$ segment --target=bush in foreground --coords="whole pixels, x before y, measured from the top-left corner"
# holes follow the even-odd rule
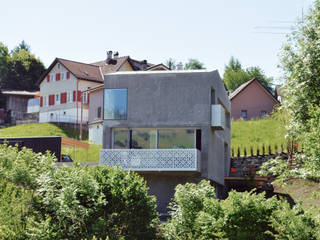
[[[50,155],[35,154],[30,149],[24,149],[20,151],[15,147],[0,145],[0,177],[11,184],[10,186],[16,191],[27,194],[33,194],[32,198],[28,195],[22,198],[21,207],[28,206],[26,214],[18,209],[20,205],[16,209],[20,214],[12,216],[17,225],[18,232],[27,239],[92,239],[96,237],[97,239],[109,237],[109,239],[153,239],[155,235],[155,225],[157,218],[155,199],[147,194],[148,190],[144,180],[135,173],[112,168],[105,166],[100,166],[92,168],[76,165],[72,167],[55,167],[56,159]],[[14,232],[11,223],[6,224],[7,215],[0,215],[0,234]],[[14,199],[8,187],[2,189],[10,199]],[[17,202],[8,200],[7,205],[8,209],[13,208]],[[19,220],[24,216],[24,222]],[[8,237],[6,239],[20,239]]]
[[[320,225],[306,213],[304,213],[298,206],[291,210],[288,203],[283,201],[279,201],[275,198],[265,199],[263,194],[257,195],[253,193],[245,192],[246,193],[230,192],[229,197],[225,200],[220,201],[214,197],[214,189],[210,186],[209,182],[203,181],[199,184],[195,184],[177,185],[176,192],[171,206],[172,210],[172,218],[165,228],[165,234],[168,240],[188,240],[194,239],[198,240],[213,239],[247,240],[254,239],[268,240],[273,239],[293,239],[297,240],[310,239],[319,239],[319,231]]]

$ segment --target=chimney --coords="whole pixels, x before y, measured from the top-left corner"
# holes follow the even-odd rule
[[[106,63],[109,63],[112,58],[112,51],[107,51],[107,56]]]
[[[177,65],[177,70],[183,70],[183,66],[182,62],[179,62]]]
[[[117,51],[115,51],[113,56],[115,57],[113,58],[118,58],[119,56],[119,52]]]

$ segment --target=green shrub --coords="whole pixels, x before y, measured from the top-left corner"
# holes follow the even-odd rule
[[[290,209],[289,204],[283,201],[279,201],[275,198],[265,199],[263,194],[257,195],[251,192],[240,193],[234,191],[230,192],[227,199],[219,201],[214,196],[214,190],[208,182],[203,181],[199,184],[189,184],[177,186],[175,195],[172,204],[172,218],[165,227],[165,236],[170,240],[203,240],[208,239],[251,240],[290,239],[318,239],[320,225],[308,214],[303,214],[298,207],[293,210]],[[294,227],[295,223],[299,226]]]
[[[25,229],[26,225],[26,220],[28,216],[30,208],[30,204],[32,199],[32,191],[25,190],[9,182],[5,178],[0,178],[0,239],[15,239],[17,240],[22,239],[26,239]]]
[[[94,235],[98,239],[139,239],[155,239],[157,216],[155,198],[148,195],[148,189],[143,178],[132,172],[128,172],[105,166],[101,166],[90,168],[75,164],[74,167],[55,167],[56,160],[54,156],[48,155],[36,154],[25,148],[20,151],[15,147],[0,145],[0,178],[10,182],[12,188],[22,196],[22,200],[18,202],[8,200],[4,206],[8,209],[16,209],[19,213],[13,212],[18,217],[11,220],[17,225],[17,231],[12,229],[10,224],[1,224],[12,215],[5,213],[3,218],[0,212],[0,234],[10,236],[6,239],[20,239],[14,236],[21,233],[22,239],[46,240],[53,239],[93,239]],[[6,194],[0,196],[6,199],[15,199],[8,188],[3,188]],[[24,201],[23,193],[30,193],[33,197]],[[23,224],[20,220],[22,215],[24,219]]]

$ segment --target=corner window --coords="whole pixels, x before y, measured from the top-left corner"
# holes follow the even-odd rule
[[[242,118],[246,119],[247,117],[247,110],[241,110],[241,118]]]
[[[128,142],[128,130],[114,130],[113,133],[113,148],[116,149],[127,149],[129,145]]]
[[[158,148],[163,149],[176,148],[174,149],[185,148],[195,148],[195,131],[192,129],[159,129],[158,132]]]
[[[107,120],[123,120],[127,119],[127,89],[104,89],[104,119]]]
[[[260,117],[263,118],[267,117],[266,116],[266,111],[261,111]]]

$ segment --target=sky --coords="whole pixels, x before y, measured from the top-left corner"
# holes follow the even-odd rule
[[[172,58],[179,62],[185,62],[194,57],[204,64],[207,69],[218,69],[222,78],[225,66],[232,55],[239,60],[243,67],[260,66],[268,76],[274,78],[276,82],[281,82],[281,71],[278,67],[280,50],[286,39],[286,34],[302,15],[302,8],[305,15],[313,0],[164,0],[160,1],[140,0],[59,0],[52,1],[34,0],[23,1],[15,0],[6,1],[0,0],[0,41],[12,49],[24,39],[31,47],[31,52],[41,59],[47,67],[58,57],[86,63],[90,63],[106,59],[106,50],[119,51],[120,56],[128,55],[132,58],[153,63],[164,63],[167,59]]]

